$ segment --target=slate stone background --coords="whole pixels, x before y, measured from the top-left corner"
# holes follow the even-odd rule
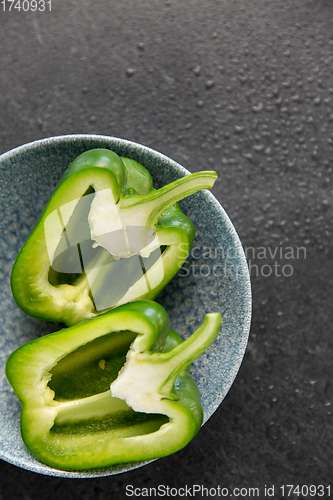
[[[81,480],[45,477],[2,462],[0,470],[0,499],[104,500],[126,498],[126,484],[142,489],[162,485],[178,488],[198,484],[210,488],[260,488],[259,497],[244,494],[243,498],[266,498],[264,487],[275,485],[274,498],[281,498],[281,485],[328,485],[332,479],[332,408],[333,394],[332,371],[332,192],[333,98],[333,3],[329,0],[192,0],[52,1],[52,12],[27,12],[11,9],[9,1],[0,4],[0,153],[41,137],[75,133],[92,133],[116,136],[142,143],[171,157],[192,171],[215,168],[220,175],[213,191],[232,219],[248,255],[253,289],[253,318],[249,344],[241,369],[226,399],[197,436],[184,450],[129,473],[98,479]],[[293,494],[288,498],[307,498]]]

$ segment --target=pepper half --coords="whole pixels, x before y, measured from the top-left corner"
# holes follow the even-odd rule
[[[26,446],[34,456],[47,465],[63,470],[81,470],[154,459],[174,453],[184,447],[197,433],[202,423],[203,416],[199,392],[196,385],[189,375],[189,365],[213,342],[220,328],[221,316],[218,312],[207,314],[201,327],[184,342],[170,327],[169,317],[162,306],[152,301],[137,301],[119,307],[86,322],[37,339],[20,347],[9,356],[6,366],[6,376],[22,404],[21,421],[21,433]]]
[[[181,210],[177,202],[193,193],[206,188],[210,190],[218,174],[208,171],[191,174],[157,190],[154,189],[150,174],[142,165],[128,158],[121,158],[110,150],[96,149],[84,153],[75,159],[67,169],[33,231],[16,259],[11,276],[11,284],[13,295],[19,307],[31,316],[50,321],[60,321],[70,326],[135,299],[154,299],[178,271],[186,259],[194,239],[195,232],[193,223]]]

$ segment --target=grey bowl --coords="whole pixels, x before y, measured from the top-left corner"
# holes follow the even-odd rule
[[[112,475],[140,467],[146,463],[128,464],[113,468],[79,472],[64,472],[46,466],[38,461],[26,450],[20,435],[20,404],[5,378],[5,363],[10,353],[19,346],[37,337],[61,329],[63,325],[36,320],[25,315],[15,304],[10,288],[10,273],[15,259],[62,174],[72,160],[84,151],[95,148],[107,148],[142,163],[150,172],[157,188],[189,173],[186,169],[167,157],[147,147],[117,138],[93,135],[68,135],[36,141],[22,146],[0,156],[0,207],[1,211],[0,228],[1,245],[0,250],[0,348],[0,402],[0,458],[10,463],[28,470],[52,476],[85,478]],[[247,343],[251,316],[251,289],[247,264],[239,238],[229,218],[214,196],[209,191],[202,191],[182,201],[180,206],[196,225],[196,237],[192,251],[185,265],[157,299],[166,308],[171,320],[171,327],[186,339],[199,326],[207,312],[220,311],[223,317],[221,330],[215,342],[192,366],[192,376],[200,389],[205,423],[222,402],[232,384],[241,364]]]

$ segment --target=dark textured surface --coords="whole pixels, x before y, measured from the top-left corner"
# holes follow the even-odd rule
[[[276,484],[275,499],[280,497],[279,487],[284,484],[328,484],[332,477],[332,283],[332,237],[333,51],[333,3],[329,0],[251,0],[164,1],[142,0],[135,2],[53,0],[52,12],[0,12],[0,153],[37,138],[70,133],[96,133],[116,136],[142,143],[170,156],[191,171],[214,167],[220,174],[213,192],[230,215],[251,261],[254,308],[250,342],[241,370],[225,401],[188,447],[175,455],[123,475],[97,479],[75,480],[45,477],[1,463],[0,498],[105,499],[124,498],[127,483],[140,488],[162,484],[174,487],[197,484],[209,487],[260,487],[260,498],[265,498],[263,486]]]

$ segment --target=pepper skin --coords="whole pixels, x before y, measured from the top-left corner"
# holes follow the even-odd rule
[[[185,341],[169,328],[169,317],[162,306],[152,301],[137,301],[121,306],[91,320],[37,339],[20,347],[9,356],[6,366],[6,376],[22,404],[21,421],[21,433],[26,446],[33,455],[45,464],[61,470],[82,470],[112,466],[116,464],[149,460],[169,455],[183,448],[197,433],[202,423],[203,416],[199,392],[196,385],[189,375],[189,366],[214,340],[220,328],[221,316],[218,312],[207,314],[201,327]]]
[[[15,261],[11,277],[12,293],[19,307],[28,315],[49,321],[62,322],[70,326],[120,305],[134,300],[155,298],[178,271],[186,259],[194,239],[195,231],[192,221],[184,214],[176,202],[199,190],[212,187],[217,176],[215,172],[200,172],[186,176],[155,191],[149,172],[143,166],[128,158],[121,158],[110,150],[96,149],[84,153],[75,159],[67,169],[39,220]]]

